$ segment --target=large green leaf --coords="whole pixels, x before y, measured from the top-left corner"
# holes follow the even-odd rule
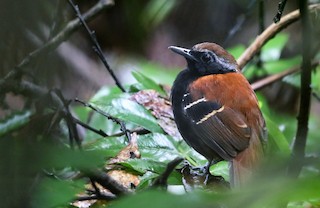
[[[154,134],[150,134],[139,136],[138,143],[139,149],[141,153],[143,158],[146,158],[151,159],[155,161],[170,161],[179,156],[181,156],[177,148],[178,144],[173,142],[175,141],[170,137],[170,136],[158,133],[152,133]]]
[[[177,141],[169,135],[165,135],[160,133],[153,133],[155,134],[150,134],[139,136],[138,143],[139,149],[143,158],[145,158],[157,161],[166,162],[166,163],[171,161],[177,157],[182,157],[187,159],[192,165],[197,166],[201,166],[206,164],[207,160],[189,146],[183,140]]]
[[[126,145],[124,136],[120,137],[113,137],[99,138],[94,141],[91,142],[84,145],[83,148],[88,151],[97,151],[101,152],[101,155],[106,158],[115,157]]]
[[[114,117],[127,122],[130,122],[137,125],[142,127],[152,132],[162,132],[162,128],[158,125],[157,121],[149,111],[142,106],[131,100],[124,98],[115,98],[110,101],[104,102],[99,102],[93,103],[93,105],[108,114]]]
[[[128,168],[138,172],[138,173],[143,174],[149,171],[160,174],[161,173],[165,170],[166,166],[166,163],[154,160],[146,159],[140,158],[142,159],[130,159],[124,162],[121,162],[122,165]]]

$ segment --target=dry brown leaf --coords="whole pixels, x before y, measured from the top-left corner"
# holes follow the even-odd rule
[[[147,109],[151,111],[152,115],[156,117],[158,122],[158,123],[166,133],[176,138],[182,139],[181,138],[180,134],[177,128],[173,118],[173,114],[170,101],[160,96],[159,93],[154,90],[143,90],[136,93],[131,96],[131,99],[142,105]]]

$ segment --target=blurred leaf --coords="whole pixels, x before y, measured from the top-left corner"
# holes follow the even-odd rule
[[[63,181],[50,178],[45,178],[47,179],[42,180],[40,185],[35,192],[32,199],[32,207],[38,208],[49,207],[64,207],[70,203],[75,198],[76,194],[80,193],[80,192],[84,191],[84,187],[85,183],[84,181]]]
[[[14,130],[19,128],[30,121],[31,111],[25,111],[23,112],[15,113],[9,117],[4,119],[1,121],[0,122],[0,136],[1,136]]]
[[[268,73],[269,74],[275,74],[291,68],[299,66],[301,62],[301,57],[299,56],[297,56],[292,58],[286,59],[282,59],[274,61],[271,61],[265,62],[263,66],[264,68]]]
[[[300,84],[301,78],[300,73],[295,73],[290,75],[289,75],[283,78],[283,81],[292,85],[296,87],[300,88],[301,85]]]
[[[235,59],[238,59],[242,54],[245,50],[246,49],[244,45],[237,45],[231,48],[228,48],[227,51],[232,55],[233,55]]]
[[[268,131],[268,136],[269,142],[271,142],[276,145],[279,150],[280,153],[286,156],[289,156],[291,153],[290,147],[288,142],[284,135],[283,134],[279,129],[277,125],[267,116],[265,114],[265,119]]]
[[[283,33],[279,33],[272,39],[267,42],[263,47],[261,51],[261,57],[262,61],[269,61],[278,60],[280,57],[282,49],[283,49],[287,42],[289,38],[287,34]]]
[[[159,93],[164,96],[166,95],[165,91],[155,82],[151,79],[139,72],[135,71],[133,71],[132,74],[135,78],[144,88],[145,89],[153,89],[157,91]]]
[[[54,167],[55,168],[62,168],[71,166],[72,167],[80,169],[86,169],[95,168],[103,165],[105,161],[105,156],[104,152],[98,150],[92,151],[84,151],[72,150],[69,148],[61,147],[43,146],[42,146],[38,148],[42,148],[40,152],[39,151],[39,155],[43,155],[42,159],[42,163],[44,167],[50,168]]]
[[[156,0],[152,0],[150,1],[149,1],[146,7],[142,13],[140,17],[141,17],[141,20],[146,28],[154,27],[164,20],[164,19],[170,12],[174,7],[176,3],[175,1],[167,0],[160,0],[162,1]]]
[[[210,167],[210,173],[215,176],[220,176],[222,177],[227,181],[231,180],[229,178],[229,162],[225,161],[221,161],[211,166]]]
[[[141,73],[142,73],[146,76],[158,81],[159,83],[169,85],[171,86],[173,83],[177,75],[181,70],[182,69],[176,69],[165,67],[161,65],[151,62],[141,60],[140,63],[139,68]]]
[[[104,86],[90,99],[90,102],[105,101],[110,100],[114,97],[119,97],[125,95],[125,94],[121,92],[121,91],[118,87],[114,87]]]
[[[214,203],[213,200],[217,198],[213,196],[211,198],[207,197],[203,197],[203,195],[198,193],[192,193],[181,195],[176,195],[172,194],[162,191],[148,190],[150,191],[145,191],[130,197],[124,198],[121,200],[114,203],[109,207],[114,208],[136,208],[149,207],[151,204],[153,208],[164,208],[162,207],[170,208],[174,208],[181,207],[185,208],[204,207],[216,207],[218,203]]]

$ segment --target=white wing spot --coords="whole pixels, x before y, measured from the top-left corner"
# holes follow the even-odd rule
[[[211,117],[215,115],[215,114],[223,111],[224,110],[224,106],[222,106],[222,107],[216,110],[214,110],[208,114],[206,115],[200,120],[196,123],[197,125],[202,123],[207,120]]]
[[[190,103],[184,107],[184,110],[186,110],[199,103],[204,102],[207,100],[204,98],[200,98],[202,99],[199,99],[191,103]]]

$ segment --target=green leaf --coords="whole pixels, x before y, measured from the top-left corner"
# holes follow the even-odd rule
[[[174,208],[181,207],[185,208],[206,207],[220,207],[212,201],[217,197],[212,196],[211,198],[208,197],[206,198],[200,195],[199,193],[195,192],[187,194],[179,195],[171,194],[167,192],[162,191],[162,192],[154,190],[145,191],[118,201],[112,204],[111,208],[135,208],[150,207],[151,204],[153,208],[164,208],[162,207],[170,208]]]
[[[41,151],[39,151],[39,155],[44,155],[41,159],[41,164],[46,168],[57,168],[72,167],[80,169],[88,169],[100,167],[104,164],[106,155],[103,151],[96,150],[94,151],[75,151],[68,148],[63,147],[57,148],[59,147],[53,147],[42,145],[41,147]]]
[[[171,136],[162,134],[160,133],[151,133],[153,134],[148,134],[139,136],[138,143],[139,149],[143,158],[152,159],[150,160],[159,161],[164,161],[168,162],[179,156],[181,157],[181,155],[177,148],[178,144],[179,143],[175,142]]]
[[[123,136],[121,137],[114,137],[100,138],[95,141],[88,143],[83,146],[84,149],[88,151],[99,151],[104,158],[107,158],[114,157],[126,146],[125,141],[125,137]]]
[[[269,41],[267,43],[262,49],[261,52],[261,59],[264,61],[269,61],[278,60],[280,57],[282,49],[283,49],[287,42],[289,38],[287,34],[283,33],[281,33],[279,34]]]
[[[279,153],[283,154],[285,156],[289,156],[291,153],[290,147],[288,142],[284,135],[283,134],[279,129],[278,127],[268,116],[264,115],[268,132],[268,137],[269,141],[276,145],[276,146],[279,150]]]
[[[32,115],[31,111],[23,111],[25,112],[16,113],[12,115],[8,118],[3,119],[5,120],[0,121],[0,136],[1,136],[24,125],[29,122],[30,118],[31,114]]]
[[[264,63],[264,68],[268,73],[269,74],[275,74],[283,71],[300,65],[301,61],[301,57],[299,56],[294,57],[289,59],[282,59],[274,61],[269,61]]]
[[[47,178],[42,181],[41,182],[40,186],[36,189],[32,196],[32,207],[38,208],[49,207],[65,207],[71,202],[72,202],[76,195],[77,194],[84,191],[84,187],[85,183],[84,181],[63,181],[50,178]]]
[[[121,92],[121,91],[118,87],[114,87],[104,86],[90,99],[90,102],[106,101],[111,100],[113,99],[111,98],[118,97],[116,98],[127,95],[126,94]]]
[[[173,9],[177,2],[169,0],[164,0],[160,1],[156,0],[151,0],[150,2],[149,0],[145,8],[141,14],[141,21],[143,25],[147,28],[153,27],[157,25],[163,21],[167,15],[171,13],[169,12]]]
[[[225,161],[221,161],[215,164],[210,167],[210,173],[216,176],[220,176],[224,178],[227,182],[228,181],[230,180],[229,175],[229,162]]]
[[[133,71],[132,74],[135,78],[144,88],[145,89],[151,89],[155,90],[160,93],[160,94],[165,96],[166,94],[164,90],[155,82],[151,79],[139,72],[135,71]]]
[[[100,102],[98,103],[93,103],[94,106],[97,107],[106,113],[114,117],[122,120],[128,122],[130,122],[137,125],[142,127],[152,132],[162,132],[162,128],[158,125],[157,121],[147,109],[133,101],[123,98],[115,98],[117,99],[112,99],[111,103],[109,105],[110,100],[105,103]]]
[[[143,174],[147,172],[148,171],[154,172],[160,174],[164,171],[166,167],[166,163],[157,161],[155,160],[146,159],[140,158],[142,159],[130,159],[124,162],[119,163],[123,165],[123,166],[138,172],[138,173]]]

